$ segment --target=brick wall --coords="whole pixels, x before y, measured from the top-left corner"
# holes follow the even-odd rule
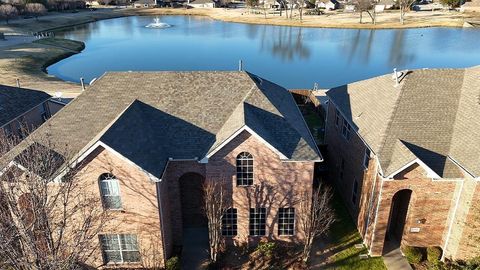
[[[88,193],[100,197],[99,181],[99,176],[104,173],[110,173],[116,176],[120,183],[120,191],[122,203],[122,210],[110,210],[111,217],[108,221],[104,229],[100,234],[137,234],[139,245],[143,261],[147,265],[153,263],[154,259],[163,263],[163,249],[161,239],[162,239],[156,190],[157,186],[145,173],[130,163],[100,147],[98,150],[93,152],[87,159],[86,165],[77,173],[78,181],[84,184]],[[91,263],[92,266],[97,267],[103,264],[101,252],[97,244]],[[97,207],[102,208],[100,200]]]
[[[303,191],[311,194],[314,162],[283,162],[279,159],[278,155],[249,133],[243,132],[209,159],[206,169],[207,180],[225,179],[233,192],[233,207],[238,209],[238,235],[231,240],[237,243],[249,243],[258,241],[259,237],[249,237],[249,207],[265,207],[267,212],[267,223],[266,227],[267,237],[287,241],[296,241],[303,237],[300,229],[296,228],[296,236],[278,236],[277,220],[278,208],[283,207],[294,207],[296,212],[296,225],[300,212],[298,201]],[[254,185],[250,187],[236,187],[236,158],[238,154],[245,151],[253,155],[254,159]]]

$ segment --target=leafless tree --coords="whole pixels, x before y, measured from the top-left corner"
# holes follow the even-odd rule
[[[218,179],[207,179],[203,185],[205,206],[205,212],[208,223],[210,258],[213,263],[217,262],[218,255],[222,247],[222,218],[225,213],[231,206],[231,202],[226,182],[223,178]]]
[[[42,15],[46,14],[47,10],[43,4],[39,3],[30,3],[25,6],[25,11],[30,14],[34,16],[38,22],[38,17]]]
[[[96,237],[110,217],[107,211],[103,211],[99,198],[87,190],[82,182],[77,180],[81,164],[70,164],[71,156],[67,155],[68,147],[55,146],[47,136],[37,135],[34,141],[28,137],[20,143],[21,151],[14,148],[0,158],[0,269],[6,268],[20,270],[75,269],[86,262],[92,257],[98,243]],[[8,137],[2,136],[0,140],[1,149],[10,149],[15,140]]]
[[[400,23],[403,24],[405,23],[405,16],[406,12],[410,9],[411,5],[416,1],[414,0],[398,0],[398,2],[400,13]]]
[[[4,5],[0,5],[0,17],[5,19],[5,20],[8,25],[9,20],[18,16],[18,12],[17,8],[9,4],[2,4]]]
[[[360,15],[360,23],[362,23],[363,15],[364,11],[365,12],[369,15],[371,19],[373,24],[376,24],[376,20],[375,3],[371,0],[356,0],[355,3],[356,8],[358,11]]]
[[[313,242],[316,237],[323,235],[328,231],[335,219],[334,211],[330,204],[332,196],[332,192],[330,188],[320,185],[312,194],[308,192],[303,193],[300,205],[299,225],[305,235],[303,244],[304,248],[302,254],[303,261],[307,263],[311,251]]]

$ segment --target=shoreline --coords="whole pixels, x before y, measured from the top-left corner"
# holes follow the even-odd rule
[[[380,23],[376,25],[364,23],[347,23],[344,19],[341,23],[327,24],[318,24],[326,18],[331,22],[336,20],[327,15],[313,16],[305,16],[303,21],[296,19],[289,19],[275,15],[270,15],[265,19],[263,14],[244,14],[239,10],[209,9],[166,9],[162,8],[146,9],[100,9],[96,11],[82,11],[78,13],[62,13],[50,14],[35,21],[31,19],[22,19],[14,20],[10,25],[0,24],[0,32],[11,34],[53,31],[103,20],[132,16],[178,15],[183,16],[204,16],[216,20],[235,23],[317,28],[348,29],[403,29],[437,27],[444,27],[457,28],[462,26],[466,18],[475,18],[456,13],[457,21],[441,20],[434,23],[430,21],[422,23],[421,21],[414,23],[408,20],[406,25]],[[0,41],[0,84],[15,86],[15,78],[21,79],[21,87],[41,90],[51,94],[61,91],[68,97],[74,97],[81,93],[80,83],[65,81],[47,73],[47,68],[51,65],[76,54],[81,53],[84,47],[80,49],[74,45],[75,42],[84,44],[80,41],[57,39],[52,39],[50,44],[43,44],[39,42],[29,42],[18,45],[2,47]],[[358,13],[353,13],[332,15],[331,17],[338,16],[338,18],[358,19]],[[66,42],[77,49],[72,49],[68,46],[61,46]],[[390,12],[390,16],[399,14]],[[312,18],[317,20],[311,22]]]
[[[303,15],[304,19],[301,21],[297,18],[291,19],[269,14],[266,19],[263,14],[245,14],[241,12],[245,9],[223,9],[219,8],[213,9],[187,9],[155,8],[153,9],[139,9],[134,11],[132,15],[146,16],[165,15],[204,16],[208,17],[212,19],[226,22],[265,25],[317,28],[346,29],[362,29],[371,30],[376,29],[380,30],[397,29],[429,28],[434,27],[462,28],[465,22],[471,21],[480,20],[480,14],[467,14],[452,12],[413,12],[407,13],[406,24],[399,24],[398,11],[391,11],[380,13],[377,18],[378,24],[373,24],[368,22],[369,18],[365,17],[365,23],[358,23],[359,17],[358,13],[327,13],[323,15]]]

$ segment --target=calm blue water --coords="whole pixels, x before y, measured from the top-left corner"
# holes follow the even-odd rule
[[[57,36],[84,41],[87,47],[83,52],[63,60],[49,67],[47,72],[66,80],[78,82],[80,77],[84,77],[87,82],[107,71],[149,70],[237,70],[239,58],[243,60],[245,69],[288,88],[311,88],[315,82],[322,88],[331,87],[391,72],[393,68],[404,69],[450,67],[464,67],[480,65],[480,29],[431,28],[427,29],[395,30],[367,30],[306,28],[240,24],[223,22],[201,17],[183,16],[162,16],[160,21],[172,24],[173,28],[163,29],[153,29],[143,27],[153,21],[153,17],[131,17],[106,20],[79,26],[57,33]]]

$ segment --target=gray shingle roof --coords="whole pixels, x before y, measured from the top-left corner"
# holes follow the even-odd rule
[[[69,150],[75,153],[81,153],[99,140],[111,147],[157,177],[161,175],[168,158],[183,159],[202,158],[245,125],[253,130],[290,160],[320,160],[320,154],[310,133],[291,95],[286,89],[246,72],[112,72],[104,75],[83,93],[50,119],[46,124],[35,131],[30,137],[47,132],[58,145],[68,145]]]
[[[1,127],[9,122],[25,113],[49,99],[51,96],[44,92],[35,90],[0,85],[0,127]]]
[[[417,70],[408,72],[396,88],[391,74],[331,89],[327,94],[371,148],[378,155],[384,175],[389,175],[417,158],[421,160],[440,176],[446,178],[462,177],[462,173],[453,161],[457,162],[468,171],[476,176],[480,175],[480,125],[478,119],[480,115],[480,67],[465,69],[443,69]]]

